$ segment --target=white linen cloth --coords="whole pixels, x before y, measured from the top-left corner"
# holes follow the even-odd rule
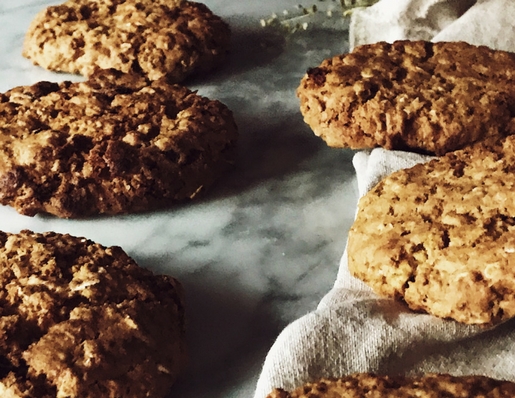
[[[407,39],[416,40],[430,40],[454,23],[476,0],[383,0],[368,8],[359,8],[353,11],[349,34],[350,48],[360,45],[381,41],[391,42],[395,40]]]
[[[371,372],[394,375],[412,375],[429,372],[449,373],[455,375],[484,375],[500,379],[515,381],[515,319],[493,328],[463,325],[456,322],[410,311],[405,305],[376,295],[363,283],[350,275],[347,266],[347,254],[343,252],[335,285],[322,300],[316,309],[286,327],[281,333],[267,355],[256,389],[254,398],[264,398],[275,386],[290,390],[300,385],[324,377],[338,377],[357,372]],[[382,0],[373,6],[353,13],[350,28],[351,46],[382,40],[391,41],[399,39],[460,40],[506,50],[515,50],[515,0],[480,0],[476,3],[465,0]],[[356,153],[353,162],[356,172],[360,195],[364,194],[382,178],[394,171],[427,161],[429,157],[407,152],[389,151],[380,148]]]

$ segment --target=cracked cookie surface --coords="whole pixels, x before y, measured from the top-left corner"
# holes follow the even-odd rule
[[[170,276],[155,275],[150,271],[140,267],[119,247],[104,247],[86,239],[54,233],[40,234],[25,230],[17,234],[0,232],[0,283],[2,287],[0,295],[0,396],[6,397],[43,398],[70,397],[164,397],[184,365],[185,357],[183,293],[179,282]]]
[[[16,87],[0,96],[0,204],[12,206],[22,214],[31,216],[40,213],[49,213],[63,218],[84,217],[100,214],[115,214],[145,211],[169,206],[173,203],[190,199],[209,187],[234,161],[237,130],[231,111],[220,102],[202,97],[184,87],[167,83],[162,80],[150,81],[140,76],[101,70],[85,82],[75,83],[67,82],[59,83],[41,82],[31,86]]]
[[[274,390],[267,398],[351,398],[372,397],[377,398],[386,397],[406,398],[417,397],[422,398],[461,397],[512,398],[515,393],[515,383],[478,376],[469,376],[455,377],[443,374],[429,374],[422,377],[397,377],[379,376],[365,373],[361,374],[355,374],[338,379],[324,379],[308,384],[290,392],[279,389]]]
[[[515,203],[512,198],[515,187],[515,135],[499,140],[492,139],[410,168],[396,172],[384,179],[359,200],[356,219],[349,232],[348,253],[348,266],[352,274],[367,283],[378,294],[404,300],[411,309],[470,324],[494,324],[515,317]]]
[[[96,68],[107,69],[112,68],[126,73],[141,72],[153,81],[165,77],[172,82],[180,82],[191,74],[204,73],[220,64],[228,52],[230,40],[230,30],[227,24],[209,10],[204,4],[179,0],[70,0],[60,5],[51,6],[41,11],[32,22],[26,34],[23,49],[23,55],[38,65],[53,71],[76,73],[89,77]]]
[[[320,66],[309,70],[302,80],[297,92],[305,122],[331,147],[349,147],[355,149],[379,147],[441,155],[450,151],[462,148],[485,137],[515,133],[515,54],[472,45],[462,42],[448,42],[398,41],[392,44],[382,42],[358,47],[352,53],[336,56],[322,62]]]

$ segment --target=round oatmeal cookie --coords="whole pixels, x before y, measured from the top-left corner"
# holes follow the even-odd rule
[[[450,42],[398,41],[392,44],[383,42],[357,47],[353,52],[325,60],[320,66],[309,70],[302,80],[297,92],[305,122],[332,147],[347,147],[355,149],[379,147],[440,155],[466,146],[485,137],[503,135],[515,133],[515,54],[493,50],[483,46],[478,47],[462,42]]]
[[[192,198],[208,187],[234,162],[237,129],[231,112],[222,103],[202,97],[182,86],[168,84],[165,80],[149,81],[139,75],[123,74],[119,72],[103,70],[92,76],[88,81],[77,83],[66,82],[60,83],[41,82],[31,86],[17,87],[0,96],[0,204],[12,206],[22,214],[31,216],[41,212],[65,218],[90,216],[97,214],[116,214],[143,211],[168,206],[172,203]]]
[[[360,398],[364,397],[383,398],[409,398],[413,397],[424,398],[440,398],[444,397],[469,398],[475,397],[492,398],[511,398],[515,396],[515,383],[497,380],[482,376],[464,376],[458,377],[445,374],[429,374],[419,377],[404,377],[400,376],[392,377],[363,373],[359,373],[336,379],[322,379],[302,386],[291,392],[287,392],[281,389],[276,389],[266,397],[269,398]]]
[[[119,247],[104,247],[87,239],[49,232],[41,234],[25,230],[17,234],[0,232],[0,361],[0,396],[34,398],[165,397],[185,362],[183,291],[179,282],[170,276],[155,275],[150,271],[140,267]]]
[[[27,31],[23,47],[23,55],[38,65],[53,71],[76,73],[88,76],[97,68],[106,69],[112,68],[126,73],[133,72],[141,72],[153,81],[165,77],[173,82],[183,81],[188,75],[201,73],[211,70],[223,61],[228,51],[230,43],[230,28],[221,18],[213,14],[204,4],[182,0],[70,0],[60,5],[48,7],[40,12],[35,18]]]
[[[515,190],[515,135],[503,139],[477,143],[464,149],[392,174],[384,179],[359,200],[356,220],[349,231],[348,250],[348,266],[352,274],[367,283],[378,294],[404,300],[411,309],[469,324],[495,324],[515,317],[515,202],[512,195]]]

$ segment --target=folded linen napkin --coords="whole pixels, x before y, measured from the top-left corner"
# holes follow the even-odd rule
[[[358,45],[382,41],[390,42],[403,39],[420,40],[430,40],[458,20],[461,15],[474,4],[475,0],[383,0],[370,7],[355,9],[352,15],[349,34],[350,49]]]
[[[269,351],[256,387],[255,398],[264,398],[275,386],[290,390],[300,385],[324,377],[337,377],[356,372],[373,372],[395,375],[399,374],[410,375],[428,372],[450,373],[456,375],[476,374],[515,381],[515,319],[493,328],[465,325],[424,314],[414,313],[401,303],[378,297],[363,283],[350,275],[347,265],[347,255],[344,251],[334,286],[321,301],[316,309],[285,328]],[[351,46],[382,40],[391,41],[398,39],[462,40],[506,50],[515,50],[515,34],[498,36],[500,32],[514,32],[515,20],[509,20],[515,10],[514,0],[480,0],[476,3],[456,0],[381,0],[372,7],[354,12],[350,29]],[[360,195],[364,194],[381,179],[394,171],[427,161],[428,157],[412,153],[376,149],[356,153],[353,162],[356,172]],[[382,12],[387,22],[379,27],[376,23]]]

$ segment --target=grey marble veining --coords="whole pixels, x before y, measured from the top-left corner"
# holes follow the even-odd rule
[[[107,217],[76,221],[44,216],[24,217],[7,207],[0,207],[0,229],[14,233],[25,228],[37,231],[58,231],[86,237],[107,245],[120,245],[141,265],[157,272],[175,275],[184,285],[187,296],[187,312],[189,323],[190,367],[171,392],[170,397],[186,398],[215,397],[251,397],[266,352],[281,329],[298,317],[312,310],[334,282],[339,261],[356,207],[357,191],[350,151],[327,148],[302,121],[295,92],[301,77],[308,67],[315,66],[325,58],[347,50],[347,33],[342,30],[307,30],[288,39],[260,27],[258,19],[295,6],[299,0],[244,2],[237,0],[210,0],[205,3],[230,23],[233,31],[233,51],[227,63],[216,72],[186,83],[201,94],[221,100],[233,110],[240,132],[239,154],[236,166],[201,200],[164,211],[129,216]],[[20,56],[24,32],[36,12],[42,7],[59,2],[40,0],[0,1],[0,91],[41,80],[57,81],[82,78],[42,70]]]

